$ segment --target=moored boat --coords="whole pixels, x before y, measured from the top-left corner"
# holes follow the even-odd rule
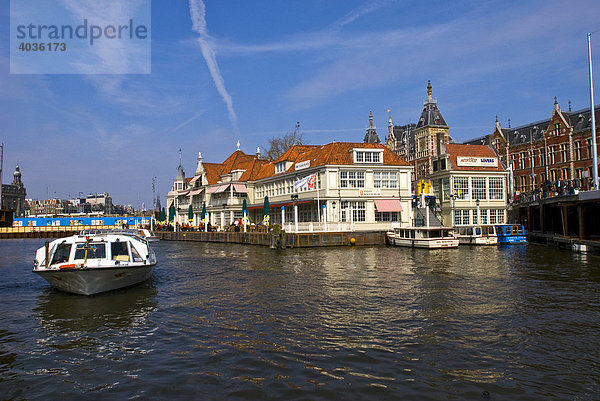
[[[453,232],[453,228],[447,227],[405,227],[403,228],[395,228],[393,232],[388,232],[387,237],[390,244],[400,246],[432,249],[447,248],[454,248],[458,247],[459,242]]]
[[[82,232],[81,234],[55,240],[38,249],[36,253],[33,272],[38,274],[46,280],[55,288],[62,291],[85,295],[92,295],[98,293],[126,287],[143,282],[151,276],[156,260],[155,255],[147,240],[133,233],[108,230],[104,232]]]
[[[496,233],[495,226],[491,225],[477,225],[473,226],[460,226],[455,228],[455,232],[460,244],[481,245],[494,245],[498,243],[498,239]]]
[[[526,234],[524,226],[519,224],[505,224],[501,225],[497,225],[495,226],[499,244],[521,244],[527,242],[526,238]]]

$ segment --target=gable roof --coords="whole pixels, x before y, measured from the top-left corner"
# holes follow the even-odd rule
[[[456,144],[449,144],[451,143],[445,145],[448,158],[453,170],[458,171],[505,171],[504,167],[502,166],[496,153],[490,146],[486,145]],[[458,166],[456,158],[460,156],[465,157],[473,157],[496,158],[498,162],[496,167],[474,166]]]
[[[327,165],[354,165],[354,162],[352,150],[357,148],[372,149],[383,149],[383,165],[392,166],[411,166],[405,159],[389,150],[384,144],[366,143],[334,142],[322,146],[308,145],[294,145],[281,157],[275,161],[264,164],[258,172],[249,179],[252,180],[258,180],[268,178],[275,175],[275,164],[283,160],[292,162],[293,164],[285,173],[295,172],[296,164],[301,162],[310,161],[310,168]]]

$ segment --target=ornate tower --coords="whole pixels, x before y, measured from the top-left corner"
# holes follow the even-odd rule
[[[369,118],[369,126],[366,131],[366,134],[363,141],[365,143],[381,143],[381,141],[376,131],[376,128],[373,123],[373,118],[372,111],[370,111]]]
[[[427,100],[425,100],[423,110],[416,127],[415,132],[415,179],[417,180],[425,178],[432,173],[433,167],[433,158],[438,156],[445,151],[444,146],[450,142],[449,128],[437,106],[437,99],[432,98],[432,86],[428,79],[427,92]]]

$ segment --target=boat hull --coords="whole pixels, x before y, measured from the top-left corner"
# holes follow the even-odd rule
[[[498,244],[498,239],[494,236],[483,237],[465,236],[460,236],[458,237],[460,245],[494,245]]]
[[[394,245],[399,246],[419,248],[433,249],[446,248],[454,248],[458,247],[459,243],[458,239],[447,238],[449,239],[410,239],[390,237],[390,242]]]
[[[38,274],[55,288],[62,291],[72,293],[84,295],[90,295],[131,286],[145,281],[151,277],[154,265],[143,265],[141,266],[113,267],[107,268],[70,269],[54,270],[33,270],[33,272]]]
[[[515,236],[507,236],[499,237],[498,242],[500,244],[506,245],[509,244],[523,244],[527,243],[526,236],[524,235],[517,235]]]

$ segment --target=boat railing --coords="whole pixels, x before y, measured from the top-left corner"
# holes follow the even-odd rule
[[[138,229],[123,229],[115,228],[113,229],[89,229],[80,231],[79,235],[81,236],[104,235],[109,234],[126,235],[133,236],[142,240],[147,241],[140,233]]]

